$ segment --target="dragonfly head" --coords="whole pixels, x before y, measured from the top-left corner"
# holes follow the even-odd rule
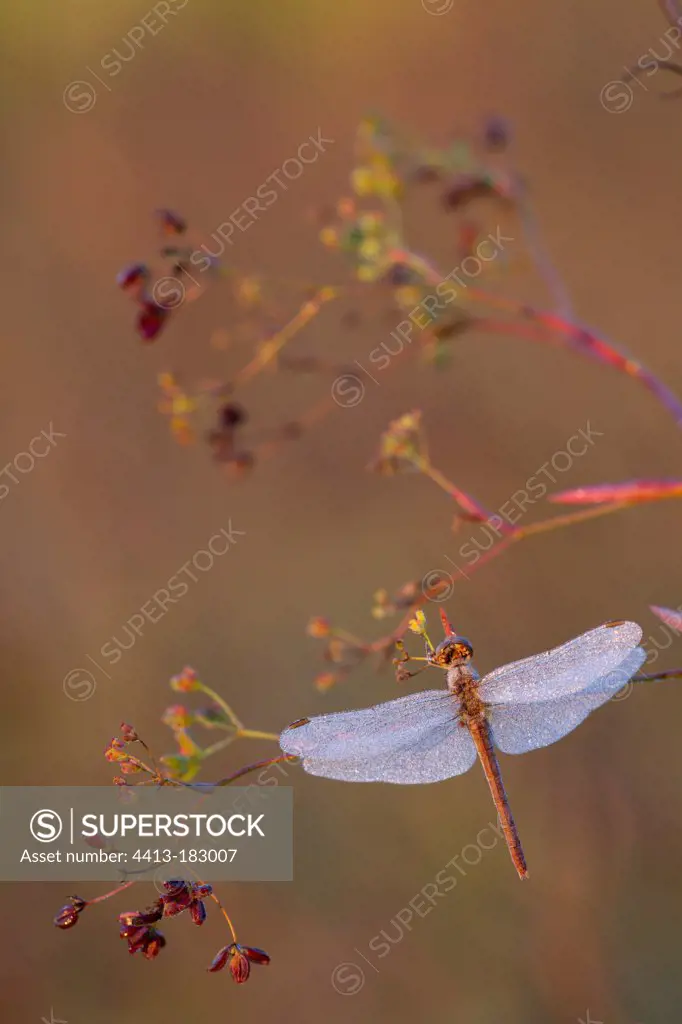
[[[428,662],[432,665],[446,669],[458,665],[463,664],[471,660],[473,656],[473,648],[469,640],[463,637],[451,635],[441,642],[427,657]]]

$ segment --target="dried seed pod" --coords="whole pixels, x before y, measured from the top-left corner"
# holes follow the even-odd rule
[[[161,306],[152,299],[145,299],[141,305],[141,308],[136,321],[136,329],[144,342],[149,343],[155,340],[166,322],[170,312],[170,310]]]
[[[413,673],[406,669],[403,663],[395,664],[395,674],[396,682],[401,683],[407,682],[413,675]]]
[[[158,956],[159,952],[166,944],[166,940],[163,934],[154,929],[150,929],[147,940],[143,948],[143,954],[146,959],[150,960]]]
[[[123,268],[116,277],[117,285],[124,291],[137,291],[142,289],[149,281],[151,273],[148,267],[142,263],[133,263]]]
[[[266,952],[255,947],[246,947],[233,942],[231,945],[223,947],[216,955],[208,969],[209,972],[216,972],[228,965],[233,978],[238,984],[246,982],[250,975],[250,966],[252,962],[258,965],[266,965],[270,963],[270,957]]]
[[[54,919],[55,926],[63,930],[66,930],[74,926],[78,921],[80,914],[86,905],[85,902],[77,898],[73,898],[70,902],[62,907]]]
[[[184,879],[170,879],[163,882],[164,888],[168,897],[173,899],[187,892],[189,888],[189,883]]]
[[[219,422],[223,428],[231,429],[246,422],[247,418],[246,411],[239,405],[233,402],[229,402],[222,406],[219,411]]]
[[[211,964],[207,970],[213,973],[221,970],[226,966],[227,962],[230,957],[233,945],[229,945],[220,949],[214,958]]]
[[[179,235],[184,233],[187,229],[187,225],[184,219],[174,212],[168,209],[160,209],[155,211],[163,232],[169,235]]]
[[[250,962],[247,956],[237,947],[231,956],[229,965],[230,971],[235,982],[239,984],[245,983],[248,979],[250,975]]]
[[[144,948],[148,938],[148,929],[143,926],[136,927],[133,925],[126,925],[121,928],[120,933],[120,938],[128,940],[128,950],[131,955]]]
[[[270,962],[270,956],[263,950],[253,947],[241,947],[243,952],[251,962],[261,965],[268,965]]]
[[[146,925],[150,925],[159,921],[164,915],[164,903],[162,898],[160,898],[139,913],[138,918],[140,923]]]
[[[209,896],[213,893],[213,886],[206,883],[199,884],[193,884],[192,888],[193,896],[197,899],[203,899]]]
[[[207,914],[205,906],[202,900],[198,899],[199,900],[193,900],[190,905],[190,915],[192,920],[195,925],[202,925],[206,918]]]

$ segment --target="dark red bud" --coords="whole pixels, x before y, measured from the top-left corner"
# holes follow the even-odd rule
[[[170,879],[163,882],[163,885],[166,892],[171,898],[177,898],[178,896],[187,892],[189,888],[189,883],[183,879]]]
[[[77,896],[72,896],[68,904],[62,907],[54,919],[54,925],[64,930],[74,926],[77,922],[81,913],[87,905],[86,901]]]
[[[225,966],[234,948],[234,944],[223,947],[219,950],[208,969],[209,972],[216,972],[222,970]]]
[[[127,926],[121,929],[120,937],[128,940],[129,953],[133,954],[139,950],[144,948],[149,936],[149,930],[144,926],[136,928],[132,926]]]
[[[144,947],[143,952],[144,957],[149,960],[155,958],[166,944],[166,939],[161,933],[151,928],[149,935],[149,937]]]
[[[170,310],[159,305],[151,299],[147,299],[143,303],[135,325],[143,341],[148,343],[153,341],[160,332],[165,323],[170,311]]]
[[[188,908],[193,898],[191,886],[188,882],[180,879],[172,879],[163,883],[167,893],[168,894],[161,897],[161,902],[164,906],[164,916],[168,917],[177,915]]]
[[[145,264],[138,263],[132,264],[122,269],[117,276],[117,284],[124,291],[131,290],[144,284],[149,280],[150,274],[149,268]]]
[[[166,899],[164,902],[164,916],[167,917],[175,916],[186,910],[190,905],[190,899],[187,897],[177,900],[170,900]]]
[[[248,417],[244,409],[236,403],[226,403],[220,410],[219,416],[221,425],[226,428],[232,428],[245,422]]]
[[[203,899],[212,894],[214,888],[209,884],[196,884],[192,886],[192,891],[195,898],[199,899]]]
[[[201,900],[194,900],[190,905],[190,913],[193,923],[197,925],[202,925],[206,919],[207,913],[204,904]]]
[[[138,917],[140,924],[150,925],[155,923],[161,919],[164,915],[164,903],[163,899],[159,899],[139,913]]]
[[[235,982],[239,984],[244,983],[248,980],[250,973],[250,961],[239,949],[233,953],[230,962],[230,971]]]
[[[251,962],[261,965],[266,965],[270,963],[270,956],[263,950],[253,947],[241,947],[243,952]]]
[[[133,742],[138,740],[139,738],[134,728],[129,724],[122,722],[120,726],[121,736],[124,742]]]
[[[186,230],[187,226],[185,221],[178,215],[169,209],[160,209],[156,211],[156,216],[160,219],[162,230],[168,234],[183,234]]]
[[[60,909],[60,910],[54,919],[54,925],[64,930],[71,928],[78,922],[79,914],[77,910],[71,905],[66,905]]]

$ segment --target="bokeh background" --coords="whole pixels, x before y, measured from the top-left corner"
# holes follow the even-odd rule
[[[248,725],[273,732],[303,715],[373,703],[397,695],[393,676],[364,669],[325,696],[314,689],[320,650],[304,631],[309,616],[320,613],[370,640],[383,631],[370,615],[373,591],[423,577],[467,538],[449,533],[453,504],[425,478],[372,476],[364,471],[390,418],[421,407],[437,466],[496,509],[588,421],[604,437],[560,479],[562,487],[640,476],[680,476],[680,435],[672,418],[636,382],[561,350],[480,334],[463,337],[446,374],[400,360],[352,409],[341,409],[242,483],[228,484],[204,451],[174,445],[157,410],[156,373],[170,367],[210,375],[235,365],[209,348],[212,331],[233,326],[219,286],[181,314],[154,346],[140,347],[114,275],[131,258],[149,258],[157,244],[150,211],[167,204],[209,234],[319,127],[335,144],[233,245],[229,258],[240,270],[335,281],[346,273],[341,260],[321,249],[309,211],[348,192],[355,125],[370,108],[441,145],[497,110],[514,124],[516,164],[530,182],[544,238],[580,318],[621,344],[682,394],[679,310],[680,107],[655,95],[676,82],[659,72],[620,114],[600,104],[601,88],[658,42],[666,26],[654,1],[639,5],[456,0],[442,15],[414,0],[189,1],[97,95],[93,108],[78,115],[64,107],[64,89],[89,74],[151,8],[133,0],[28,4],[13,0],[2,11],[2,213],[3,465],[49,424],[67,436],[2,500],[2,779],[5,784],[108,784],[112,773],[101,753],[122,719],[132,721],[159,753],[170,747],[160,714],[171,699],[167,679],[188,662],[227,697]],[[481,771],[431,787],[358,787],[292,773],[296,810],[296,876],[293,884],[237,884],[222,892],[243,941],[266,948],[274,961],[242,987],[204,969],[226,938],[216,915],[200,931],[181,918],[165,930],[170,944],[152,964],[127,955],[114,919],[132,900],[93,909],[67,934],[50,924],[71,885],[3,885],[2,1019],[34,1023],[53,1014],[69,1024],[150,1024],[186,1020],[509,1022],[664,1022],[679,1017],[680,810],[682,695],[675,684],[655,684],[607,706],[559,745],[502,763],[531,878],[521,885],[501,842],[397,942],[396,915],[495,817]],[[639,509],[520,544],[458,587],[446,607],[457,628],[474,640],[479,671],[557,644],[609,618],[634,618],[656,642],[669,643],[647,606],[681,602],[678,507],[670,503]],[[86,702],[68,700],[61,685],[228,520],[247,535],[127,652]],[[253,421],[275,424],[329,393],[326,378],[270,375],[252,385],[247,404]],[[349,334],[332,305],[296,341],[291,351],[360,359],[389,334],[379,317]],[[406,224],[414,246],[452,267],[455,227],[431,192]],[[528,261],[514,261],[512,293],[538,303],[551,301]],[[232,746],[214,765],[217,775],[274,751],[271,743]],[[379,960],[367,944],[384,929],[393,939],[390,954]],[[660,668],[682,663],[677,640],[657,660]],[[345,961],[350,967],[335,990],[332,972]]]

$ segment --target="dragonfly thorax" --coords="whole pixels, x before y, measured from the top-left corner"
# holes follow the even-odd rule
[[[480,678],[472,664],[455,664],[447,670],[447,687],[459,703],[461,712],[466,719],[477,719],[483,714],[484,706],[478,694],[478,685]]]

